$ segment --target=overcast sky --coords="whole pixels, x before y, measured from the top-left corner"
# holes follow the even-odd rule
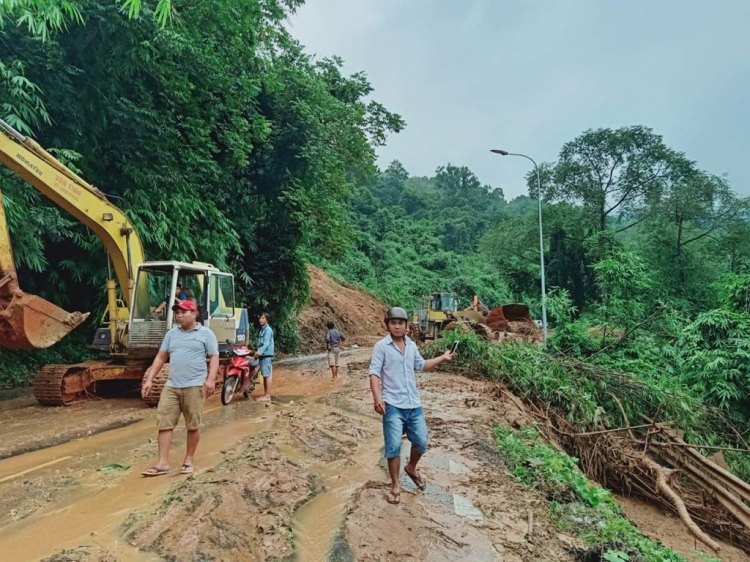
[[[483,182],[502,188],[509,199],[526,191],[523,178],[530,162],[492,155],[488,150],[495,147],[528,154],[540,162],[555,159],[562,144],[589,128],[647,125],[663,136],[670,147],[683,151],[703,168],[727,176],[737,192],[750,194],[750,0],[308,0],[290,22],[291,33],[318,57],[341,55],[348,73],[365,70],[375,90],[373,98],[404,117],[408,125],[403,132],[389,138],[388,145],[378,151],[381,167],[398,158],[412,175],[432,175],[437,166],[449,163],[469,166]]]

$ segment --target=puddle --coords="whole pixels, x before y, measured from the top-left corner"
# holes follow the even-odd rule
[[[296,511],[292,527],[295,533],[295,543],[297,555],[297,562],[325,562],[336,560],[349,560],[344,555],[346,550],[339,535],[346,509],[356,490],[365,482],[372,480],[381,480],[386,476],[378,462],[382,451],[382,438],[379,434],[360,445],[354,458],[323,464],[311,461],[317,471],[323,478],[324,491],[306,503]],[[311,462],[309,458],[305,459],[298,456],[296,460],[304,462]],[[338,552],[337,558],[331,558],[334,552]],[[289,454],[289,450],[284,450],[285,454]]]

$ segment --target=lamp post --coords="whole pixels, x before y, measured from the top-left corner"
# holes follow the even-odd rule
[[[542,298],[541,300],[542,314],[543,342],[546,347],[547,341],[547,326],[546,303],[545,268],[542,217],[542,199],[541,180],[539,170],[536,162],[530,157],[526,155],[517,153],[512,153],[498,149],[492,149],[490,152],[504,156],[515,156],[525,158],[529,160],[533,163],[537,178],[538,190],[539,235],[540,257],[541,279],[541,290]]]

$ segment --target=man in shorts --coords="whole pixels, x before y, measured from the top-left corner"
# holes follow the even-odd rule
[[[415,371],[430,371],[443,362],[453,360],[456,355],[448,351],[439,357],[427,360],[423,359],[416,345],[406,334],[408,327],[408,316],[404,308],[394,307],[386,312],[385,323],[389,335],[375,344],[369,369],[369,376],[375,411],[383,417],[383,426],[385,450],[391,482],[391,489],[385,500],[392,504],[400,503],[401,490],[399,480],[401,443],[404,430],[411,445],[410,457],[404,472],[420,490],[426,489],[426,482],[417,470],[417,465],[427,448],[428,431],[417,388]]]
[[[147,371],[142,384],[142,396],[147,396],[153,384],[153,380],[168,359],[170,363],[169,375],[161,394],[157,409],[159,460],[155,465],[142,472],[142,476],[160,476],[170,471],[169,454],[173,438],[173,431],[179,420],[180,414],[184,416],[187,429],[187,451],[180,472],[187,475],[195,472],[194,457],[199,442],[204,396],[210,396],[214,391],[219,364],[219,352],[217,338],[211,330],[197,323],[197,304],[188,300],[180,300],[172,308],[177,326],[167,332],[159,352],[151,366]],[[206,362],[207,357],[209,361],[208,368]]]
[[[332,380],[336,380],[338,373],[341,344],[345,340],[345,336],[340,331],[336,329],[333,322],[328,322],[327,327],[328,329],[326,333],[325,339],[327,346],[329,367],[330,367],[332,374]]]
[[[271,388],[273,372],[272,364],[275,351],[274,346],[274,336],[273,331],[269,324],[268,314],[264,312],[259,316],[259,323],[261,327],[259,332],[256,352],[254,356],[259,359],[259,367],[264,383],[264,394],[257,399],[258,402],[271,402]]]

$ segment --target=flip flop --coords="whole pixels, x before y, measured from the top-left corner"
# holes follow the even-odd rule
[[[195,470],[195,469],[194,465],[183,464],[180,471],[178,472],[181,474],[192,474]]]
[[[149,477],[153,477],[163,475],[169,472],[170,468],[164,468],[156,466],[153,466],[140,473],[142,476]]]
[[[396,493],[390,492],[389,493],[386,497],[386,501],[390,504],[394,505],[398,505],[400,502],[400,497],[401,493],[400,492]],[[389,499],[393,496],[393,500]]]
[[[426,487],[426,483],[419,474],[413,475],[404,468],[404,471],[408,477],[412,480],[419,490],[425,491]]]

